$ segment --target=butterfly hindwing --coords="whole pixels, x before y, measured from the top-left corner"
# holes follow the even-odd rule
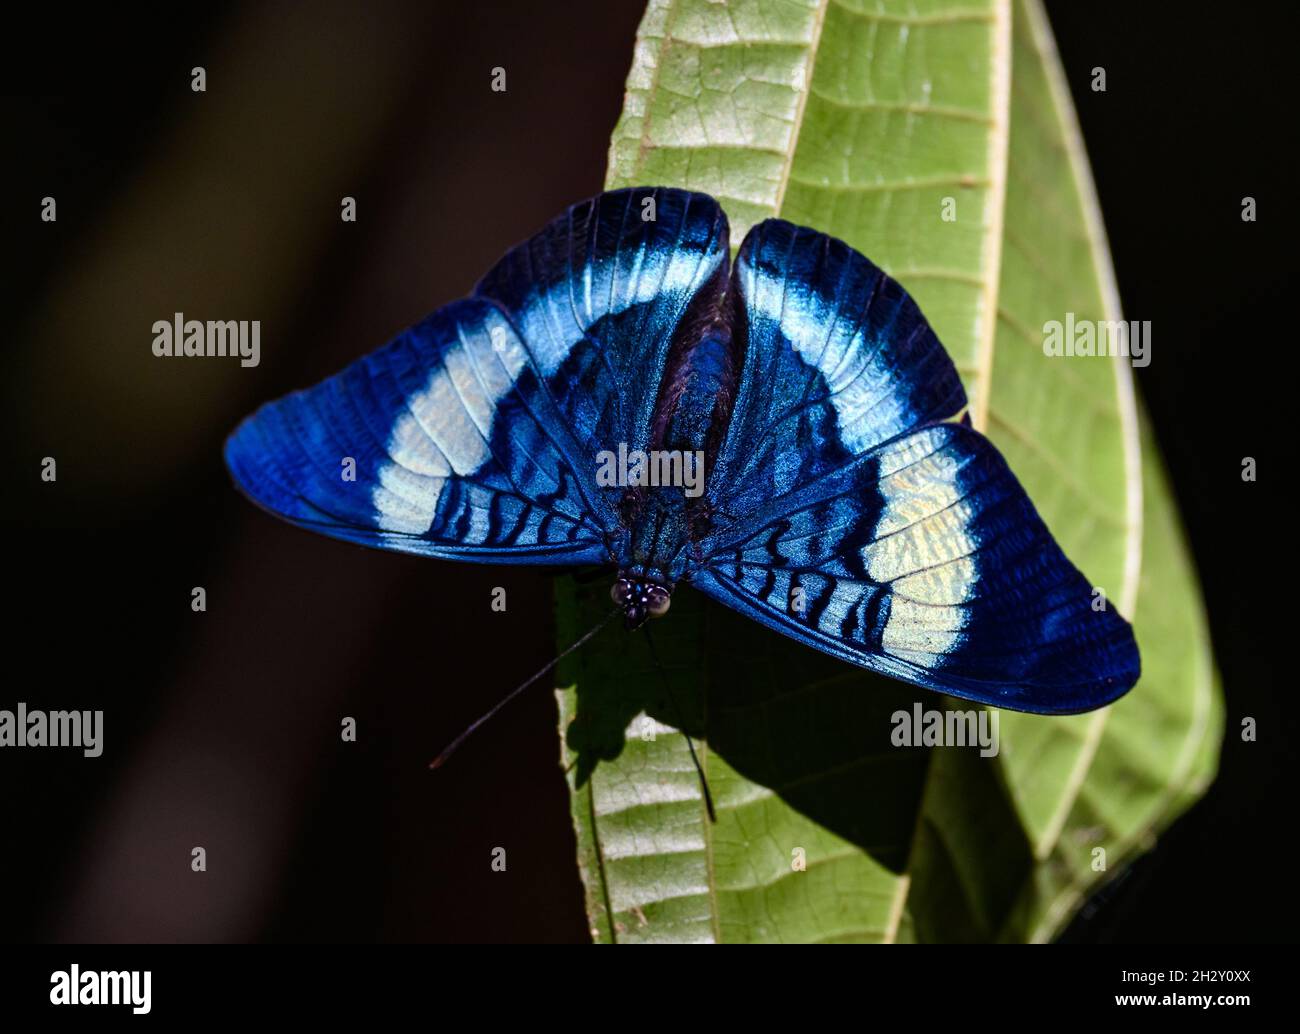
[[[765,442],[759,463],[737,449],[713,472],[721,509],[735,515],[700,546],[705,558],[692,578],[695,587],[770,627],[863,667],[968,699],[1023,710],[1059,713],[1095,708],[1124,693],[1138,678],[1138,657],[1130,626],[1107,605],[1094,610],[1093,588],[1062,553],[1001,456],[986,438],[954,418],[966,403],[951,362],[909,296],[870,263],[825,236],[773,220],[755,228],[742,246],[736,277],[747,317],[745,375],[761,385],[742,383],[739,396],[765,400],[747,409],[735,441]]]
[[[1092,587],[1064,556],[999,454],[983,436],[961,424],[945,423],[914,432],[883,446],[731,530],[730,541],[715,541],[711,561],[693,580],[694,586],[765,624],[851,662],[934,689],[994,705],[1041,712],[1073,712],[1098,706],[1121,694],[1137,680],[1138,659],[1130,627],[1108,605],[1095,611]]]
[[[600,448],[645,439],[659,385],[654,375],[686,309],[725,264],[726,221],[713,199],[683,191],[642,189],[609,193],[574,207],[530,240],[512,250],[483,278],[471,298],[447,306],[334,377],[263,407],[236,430],[226,444],[226,461],[239,487],[257,503],[287,520],[348,541],[424,555],[495,562],[550,563],[605,562],[621,526],[610,495],[595,487],[593,457]]]

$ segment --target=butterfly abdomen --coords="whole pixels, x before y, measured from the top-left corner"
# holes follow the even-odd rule
[[[730,329],[717,318],[693,321],[691,331],[675,342],[664,371],[650,439],[652,456],[680,458],[685,477],[666,485],[661,477],[655,489],[633,489],[619,507],[629,516],[634,562],[643,565],[646,577],[660,577],[671,583],[682,574],[682,563],[690,551],[687,547],[703,538],[712,529],[712,512],[706,492],[709,472],[725,437],[736,392],[736,380],[742,364]]]
[[[724,330],[712,331],[690,351],[682,353],[677,362],[665,374],[664,405],[651,437],[659,448],[700,453],[707,462],[715,456],[720,439],[720,427],[724,432],[733,396],[736,366],[732,356],[730,335]]]

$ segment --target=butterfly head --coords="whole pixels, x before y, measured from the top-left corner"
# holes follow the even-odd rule
[[[611,598],[624,612],[625,626],[629,631],[637,629],[649,618],[660,618],[668,612],[671,596],[671,588],[641,577],[631,577],[621,572],[611,589]]]

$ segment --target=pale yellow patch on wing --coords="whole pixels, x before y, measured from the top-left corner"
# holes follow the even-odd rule
[[[965,622],[963,603],[967,601],[976,575],[975,546],[967,531],[974,509],[959,495],[952,457],[934,449],[935,437],[922,435],[896,448],[882,465],[880,488],[885,505],[876,527],[876,540],[862,549],[863,560],[870,578],[891,588],[892,594],[882,645],[887,652],[924,666],[932,666],[956,644]]]

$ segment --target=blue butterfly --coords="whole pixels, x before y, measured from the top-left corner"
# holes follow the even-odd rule
[[[952,362],[908,293],[870,262],[838,239],[773,218],[751,228],[730,266],[727,220],[714,198],[681,190],[641,188],[609,192],[573,207],[497,263],[467,298],[448,305],[323,383],[266,405],[242,423],[225,444],[225,459],[239,488],[255,503],[294,524],[363,545],[433,557],[489,563],[617,566],[614,599],[631,629],[665,612],[682,582],[781,633],[868,670],[981,703],[1044,714],[1085,711],[1114,701],[1137,681],[1140,661],[1131,628],[1109,605],[1095,610],[1092,586],[1064,556],[993,444],[968,425],[965,394]]]

